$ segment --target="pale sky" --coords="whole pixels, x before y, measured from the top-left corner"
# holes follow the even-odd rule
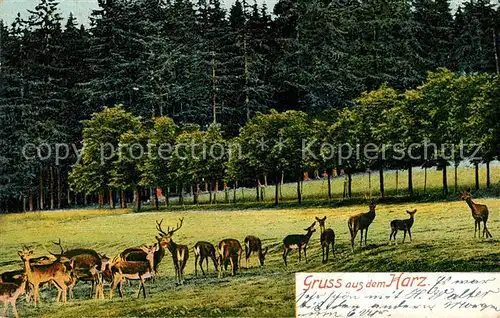
[[[79,23],[83,23],[88,24],[88,16],[90,16],[91,10],[97,8],[97,0],[59,0],[60,5],[59,7],[63,14],[65,20],[71,11],[77,18]],[[13,22],[17,12],[21,12],[21,15],[25,15],[27,9],[33,9],[39,2],[39,0],[0,0],[0,19],[9,24]],[[269,12],[272,12],[272,9],[278,0],[256,0],[260,4],[264,2],[268,5]],[[225,4],[228,9],[234,1],[233,0],[220,0]]]

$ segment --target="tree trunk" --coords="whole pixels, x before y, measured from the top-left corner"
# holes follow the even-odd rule
[[[98,203],[100,208],[103,208],[103,190],[100,190],[98,193]],[[77,201],[75,196],[75,205],[77,205]]]
[[[486,184],[487,188],[490,188],[491,186],[490,168],[490,161],[487,161],[486,164]]]
[[[330,168],[327,172],[328,189],[328,199],[330,200],[332,199],[331,182],[331,176],[332,172]]]
[[[396,197],[398,194],[399,178],[399,170],[396,170]]]
[[[414,193],[413,188],[412,171],[412,167],[411,164],[408,168],[408,188],[409,196],[413,196]]]
[[[259,186],[260,184],[259,180],[257,180],[256,185],[256,201],[259,202],[260,200]]]
[[[26,193],[24,191],[23,194],[23,198],[22,203],[23,201],[23,206],[22,210],[25,214],[26,211],[27,199]]]
[[[261,185],[260,188],[260,199],[263,203],[265,196],[265,192],[264,194],[265,188],[265,187]]]
[[[348,197],[351,198],[352,198],[352,175],[349,171],[349,173],[347,173],[348,177]]]
[[[229,203],[229,191],[227,185],[227,183],[224,183],[224,187],[225,199],[225,203]]]
[[[233,194],[233,204],[236,204],[236,194],[238,186],[238,181],[235,181],[234,185]]]
[[[84,193],[82,194],[83,198],[83,202],[84,206],[87,206],[87,197],[86,193]]]
[[[57,168],[56,173],[57,171],[57,189],[58,187],[57,194],[57,205],[58,209],[61,209],[62,207],[62,191],[61,172],[60,168]]]
[[[297,195],[298,205],[301,205],[302,204],[301,189],[301,177],[299,173],[299,177],[297,179]]]
[[[193,191],[193,202],[196,206],[198,203],[198,192],[197,190],[198,186],[197,184],[192,186],[194,188]]]
[[[109,205],[110,209],[115,209],[115,204],[113,194],[113,190],[111,189],[109,189]]]
[[[479,190],[480,186],[479,185],[479,163],[477,162],[474,163],[475,167],[475,189],[476,191]]]
[[[168,187],[166,187],[166,191],[164,195],[165,195],[166,205],[168,208],[169,204],[169,196],[170,188]]]
[[[158,195],[156,189],[157,188],[153,188],[153,192],[155,193],[153,193],[155,205],[156,210],[159,210],[159,202]]]
[[[284,173],[282,170],[280,184],[280,190],[279,188],[280,194],[280,201],[283,201],[283,194],[282,190],[284,182]]]
[[[136,188],[135,193],[135,197],[136,203],[135,201],[136,205],[135,203],[136,209],[138,211],[140,211],[141,207],[141,196],[140,192],[141,193],[139,188]]]
[[[55,198],[54,194],[55,190],[55,185],[54,168],[52,167],[49,168],[50,187],[50,210],[53,210],[55,207]]]
[[[268,185],[267,179],[267,175],[268,174],[264,175],[264,186],[267,187]]]
[[[427,185],[427,169],[429,168],[425,167],[424,170],[424,194],[426,193]]]
[[[40,171],[39,184],[39,210],[43,210],[44,208],[44,196],[43,179],[43,170]]]
[[[384,179],[384,172],[383,167],[380,167],[379,170],[379,176],[380,190],[380,194],[381,198],[384,198],[385,194]]]
[[[30,188],[29,193],[29,211],[33,211],[34,209],[33,193],[33,192]]]
[[[183,185],[182,184],[179,188],[179,203],[180,205],[184,205],[183,189]]]
[[[208,187],[209,195],[209,204],[212,204],[213,203],[212,194],[212,183],[209,183]]]
[[[217,199],[218,185],[218,181],[215,181],[214,186],[215,184],[214,189],[214,195],[213,200],[214,204],[217,204]]]
[[[458,165],[459,164],[455,163],[454,170],[454,189],[455,193],[458,193]]]
[[[67,203],[69,208],[71,208],[72,205],[71,200],[71,193],[69,188],[68,186],[67,193]]]
[[[120,198],[121,208],[124,209],[128,206],[127,205],[126,203],[124,190],[121,190],[120,193]]]
[[[448,194],[448,190],[447,173],[447,167],[446,163],[444,163],[442,171],[442,175],[443,189],[443,193],[446,197]]]
[[[275,188],[275,206],[277,207],[279,204],[279,179],[280,178],[276,177]]]

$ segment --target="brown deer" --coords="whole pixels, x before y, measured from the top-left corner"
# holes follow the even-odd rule
[[[481,221],[484,224],[483,229],[483,239],[486,235],[486,238],[492,238],[491,234],[487,228],[487,224],[489,213],[487,206],[481,204],[477,204],[472,201],[472,194],[468,191],[460,192],[460,198],[466,202],[471,210],[473,218],[475,222],[475,226],[474,239],[476,236],[477,231],[481,232]]]
[[[286,267],[287,265],[287,257],[291,250],[299,249],[299,264],[301,261],[301,253],[304,249],[304,256],[307,264],[307,245],[313,233],[317,230],[314,229],[316,222],[313,222],[311,226],[305,229],[304,230],[308,233],[304,234],[292,234],[285,237],[283,241],[284,244],[283,259]]]
[[[207,273],[208,271],[208,259],[210,258],[213,262],[216,272],[218,269],[216,255],[216,251],[214,245],[208,242],[200,241],[194,245],[193,249],[195,257],[195,275],[197,275],[197,266],[199,265],[203,275],[205,275],[202,264],[204,260],[206,261]]]
[[[123,251],[120,255],[122,259],[129,261],[146,261],[146,254],[142,251],[141,247],[132,247],[134,248],[129,248]],[[156,251],[154,257],[154,270],[156,275],[158,272],[158,267],[160,263],[164,257],[166,252],[165,247],[160,244],[161,237],[155,236],[158,242]],[[161,225],[162,221],[160,222],[156,221],[156,229],[161,233]]]
[[[63,256],[73,261],[73,282],[68,286],[70,295],[70,298],[73,298],[73,287],[80,281],[89,282],[91,283],[90,296],[91,298],[93,294],[95,285],[94,276],[90,273],[90,269],[96,265],[102,272],[106,267],[106,265],[109,261],[109,259],[92,249],[84,248],[77,248],[64,251],[60,238],[58,242],[53,242],[53,244],[58,245],[61,250],[60,254],[51,253],[54,257],[59,257]]]
[[[33,253],[33,250],[25,250],[17,252],[24,264],[27,280],[34,290],[34,302],[36,307],[39,301],[39,290],[40,284],[47,282],[52,282],[58,290],[58,300],[61,293],[62,293],[63,302],[66,302],[67,282],[67,266],[60,261],[56,261],[51,264],[41,265],[31,265],[29,261]]]
[[[176,279],[178,280],[179,284],[183,284],[184,280],[184,276],[183,272],[189,257],[189,250],[188,246],[184,245],[176,244],[172,239],[173,234],[177,231],[182,227],[184,218],[182,218],[176,228],[171,230],[169,226],[166,232],[162,230],[161,225],[162,221],[158,225],[158,230],[162,237],[158,237],[159,245],[167,248],[171,252],[176,274]]]
[[[330,243],[332,247],[332,256],[334,255],[335,251],[335,234],[333,230],[331,228],[325,229],[325,222],[327,217],[325,216],[321,219],[317,217],[316,218],[317,222],[319,223],[320,229],[320,241],[322,249],[322,260],[323,264],[328,262]]]
[[[219,278],[223,278],[223,267],[226,272],[228,264],[230,262],[232,270],[231,275],[234,276],[240,268],[243,249],[239,241],[235,239],[223,239],[218,245],[218,251],[219,255],[218,258]]]
[[[372,200],[369,205],[369,212],[363,213],[358,214],[349,218],[348,223],[348,227],[350,232],[351,240],[352,251],[354,252],[354,241],[358,231],[361,231],[361,237],[360,246],[362,246],[363,238],[363,229],[365,232],[365,247],[367,244],[367,236],[368,228],[373,221],[376,215],[375,211],[376,205]]]
[[[0,282],[0,301],[3,302],[3,310],[2,317],[7,317],[7,313],[8,305],[10,304],[12,308],[13,315],[17,318],[19,317],[16,307],[16,303],[19,296],[24,293],[27,283],[27,275],[23,274],[19,281],[13,282]]]
[[[248,269],[248,261],[252,253],[257,253],[259,260],[260,266],[264,265],[265,258],[268,251],[268,247],[267,246],[263,252],[262,245],[260,238],[253,236],[247,236],[244,240],[245,246],[246,266]]]
[[[123,297],[121,281],[125,280],[140,280],[140,286],[138,294],[138,299],[142,289],[143,293],[143,297],[146,298],[146,292],[144,284],[145,280],[149,278],[153,278],[155,274],[154,271],[154,253],[156,250],[156,245],[149,247],[143,247],[143,251],[147,254],[147,261],[123,261],[120,257],[116,257],[110,265],[113,279],[112,285],[110,291],[110,299],[112,298],[114,289],[118,286],[119,296]]]
[[[410,219],[398,220],[394,220],[390,222],[391,229],[390,240],[391,241],[393,237],[397,245],[396,235],[398,231],[399,230],[400,230],[404,231],[404,235],[403,242],[404,243],[406,236],[407,231],[411,242],[412,239],[411,234],[411,227],[413,226],[414,222],[414,216],[418,209],[414,209],[410,211],[405,211],[410,215]]]
[[[93,266],[89,271],[91,275],[93,275],[96,286],[95,299],[104,299],[104,284],[103,271],[100,270],[97,265]]]

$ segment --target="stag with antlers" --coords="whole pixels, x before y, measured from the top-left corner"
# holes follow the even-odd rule
[[[334,255],[335,249],[334,244],[335,246],[335,234],[333,230],[331,228],[325,229],[325,222],[327,217],[325,216],[321,219],[317,217],[316,218],[320,226],[320,241],[322,249],[322,260],[323,264],[328,262],[329,250],[330,244],[332,247],[332,256]]]
[[[283,257],[284,262],[287,267],[287,257],[291,250],[298,249],[299,251],[299,264],[301,261],[301,255],[302,249],[304,252],[304,257],[307,264],[307,245],[313,233],[317,230],[314,229],[316,222],[313,222],[311,226],[305,229],[306,234],[292,234],[285,237],[283,241],[284,246]]]
[[[481,232],[481,222],[483,222],[483,235],[482,233],[483,238],[493,238],[487,227],[487,223],[489,215],[488,209],[486,205],[477,204],[472,201],[472,194],[468,191],[464,191],[460,193],[460,198],[466,202],[471,210],[473,218],[475,222],[475,227],[474,238],[476,238],[476,234],[478,231]]]
[[[352,251],[354,252],[354,241],[358,231],[361,231],[361,237],[360,246],[362,246],[363,240],[363,229],[365,232],[365,247],[367,244],[367,235],[368,229],[374,219],[376,215],[375,211],[376,205],[372,200],[369,205],[369,211],[365,213],[361,213],[356,215],[349,218],[348,223],[348,227],[350,232],[351,240]]]
[[[165,231],[161,228],[161,224],[163,220],[159,223],[157,228],[160,233],[161,237],[157,237],[160,246],[166,247],[171,253],[176,273],[176,278],[179,283],[183,285],[184,277],[184,269],[186,265],[187,261],[189,257],[189,250],[188,246],[184,245],[176,244],[172,239],[173,234],[177,231],[182,227],[184,218],[183,217],[174,229],[167,228],[167,231]]]

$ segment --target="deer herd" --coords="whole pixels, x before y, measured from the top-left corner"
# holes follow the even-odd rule
[[[18,253],[25,269],[0,273],[0,300],[3,304],[3,313],[2,317],[6,317],[8,304],[11,305],[14,316],[18,317],[16,302],[20,295],[26,294],[26,301],[33,301],[35,306],[40,302],[40,288],[46,285],[53,286],[58,290],[57,302],[67,302],[67,293],[73,299],[73,288],[79,281],[90,282],[90,297],[105,299],[104,286],[105,282],[110,286],[109,298],[113,297],[116,288],[122,298],[122,285],[128,281],[140,281],[138,297],[142,294],[146,299],[145,281],[150,279],[154,281],[160,263],[168,251],[171,255],[175,271],[176,284],[184,284],[184,270],[188,261],[190,248],[186,245],[177,244],[172,239],[174,234],[182,228],[184,219],[180,219],[175,228],[168,227],[166,231],[162,228],[162,221],[156,221],[157,236],[156,243],[150,246],[140,246],[128,248],[112,259],[92,249],[80,248],[64,250],[61,241],[53,243],[61,248],[59,254],[49,252],[51,256],[33,257],[33,250],[26,246]],[[223,239],[215,246],[207,241],[198,241],[192,249],[195,259],[195,275],[198,275],[198,266],[204,276],[206,272],[203,267],[204,260],[207,273],[210,259],[220,279],[230,264],[233,277],[241,267],[241,262],[244,252],[247,269],[252,253],[258,257],[258,265],[263,266],[269,247],[263,248],[261,239],[255,236],[247,236],[244,240],[244,249],[237,239]],[[320,243],[322,251],[322,262],[327,264],[331,245],[332,257],[335,252],[335,232],[325,226],[326,216],[322,218],[316,217],[314,222],[304,230],[306,234],[290,234],[283,239],[283,263],[287,267],[287,256],[293,250],[298,250],[299,262],[302,258],[302,251],[307,264],[307,247],[318,222],[320,229]],[[350,235],[351,247],[354,253],[354,241],[359,230],[361,235],[360,246],[363,246],[363,230],[365,246],[367,245],[368,228],[376,217],[376,204],[371,200],[368,212],[355,215],[349,218],[347,223]],[[489,213],[487,207],[473,202],[469,191],[460,193],[460,198],[466,202],[471,210],[475,225],[474,238],[483,223],[483,239],[492,237],[486,225]],[[411,229],[414,223],[414,215],[418,210],[414,209],[407,212],[410,218],[390,221],[391,232],[388,241],[396,241],[397,231],[404,231],[403,244],[408,233],[411,242]]]

